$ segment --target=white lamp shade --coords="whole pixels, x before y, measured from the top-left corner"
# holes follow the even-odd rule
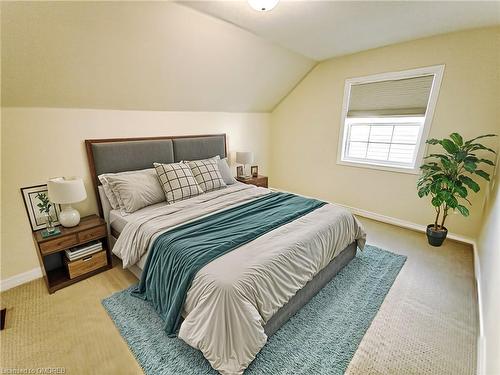
[[[54,203],[61,204],[70,204],[78,202],[85,200],[87,196],[85,188],[82,179],[77,177],[72,177],[68,178],[59,177],[48,180],[48,190],[49,200]]]
[[[254,160],[254,156],[252,152],[237,152],[236,155],[236,162],[242,164],[249,164],[253,163]]]

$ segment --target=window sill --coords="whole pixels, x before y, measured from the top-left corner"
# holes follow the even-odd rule
[[[372,169],[398,173],[412,174],[416,175],[420,174],[420,168],[414,168],[394,167],[390,166],[359,162],[346,161],[342,160],[337,160],[337,164],[340,165],[359,168]]]

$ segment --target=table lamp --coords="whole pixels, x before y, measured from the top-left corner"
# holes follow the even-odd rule
[[[254,156],[252,152],[237,152],[236,155],[236,162],[244,165],[243,175],[244,179],[250,177],[250,173],[247,173],[247,165],[251,164],[254,160]]]
[[[71,206],[72,203],[76,203],[85,200],[87,196],[85,188],[82,179],[77,177],[71,177],[67,178],[61,177],[53,178],[48,181],[48,190],[49,200],[54,203],[60,204],[62,205],[62,209],[59,215],[59,221],[62,226],[67,227],[73,227],[79,224],[80,220],[80,215],[78,211]]]

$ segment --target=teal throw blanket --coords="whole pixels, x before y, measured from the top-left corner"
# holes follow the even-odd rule
[[[202,267],[217,258],[249,242],[326,204],[327,203],[287,193],[274,192],[249,202],[211,215],[183,225],[163,233],[154,241],[145,265],[140,282],[132,294],[140,298],[150,301],[165,323],[165,330],[168,335],[175,336],[181,324],[181,312],[187,293],[196,274]]]

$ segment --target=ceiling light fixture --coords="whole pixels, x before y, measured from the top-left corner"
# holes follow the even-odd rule
[[[255,10],[262,12],[269,11],[271,10],[278,4],[279,0],[248,0],[248,4]]]

